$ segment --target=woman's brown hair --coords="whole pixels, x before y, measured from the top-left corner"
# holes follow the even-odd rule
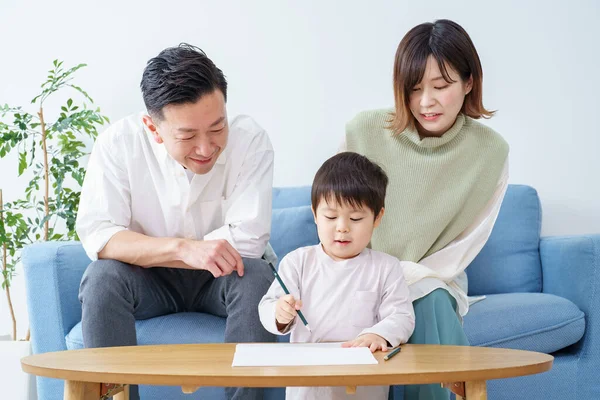
[[[461,111],[465,115],[477,119],[482,118],[489,118],[495,113],[485,109],[482,102],[482,86],[483,74],[480,60],[474,45],[466,31],[458,24],[450,20],[443,19],[430,23],[423,23],[410,30],[404,37],[398,47],[395,58],[393,78],[394,86],[395,112],[390,122],[393,133],[398,135],[407,128],[415,128],[415,120],[410,110],[409,103],[409,97],[413,87],[421,81],[425,72],[428,56],[433,56],[437,63],[444,79],[449,83],[453,83],[449,76],[447,68],[450,67],[457,72],[462,80],[467,81],[471,76],[473,81],[471,90],[466,96]]]

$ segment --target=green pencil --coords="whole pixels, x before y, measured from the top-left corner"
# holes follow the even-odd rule
[[[280,277],[277,271],[273,265],[269,261],[269,266],[270,266],[275,277],[278,281],[284,291],[286,295],[287,295],[291,294]],[[312,332],[308,324],[308,323],[303,314],[299,309],[297,313],[300,318],[310,333],[311,332]]]
[[[384,361],[387,361],[397,354],[401,351],[401,347],[399,345],[398,347],[384,357]]]

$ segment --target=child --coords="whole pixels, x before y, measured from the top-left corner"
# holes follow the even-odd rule
[[[278,281],[274,282],[259,304],[259,315],[265,329],[279,335],[291,334],[291,342],[344,342],[343,347],[369,347],[372,352],[379,350],[385,351],[407,341],[413,332],[415,322],[413,309],[400,261],[392,256],[367,248],[373,231],[379,224],[384,213],[384,201],[388,178],[383,170],[363,156],[356,153],[343,152],[327,160],[318,171],[313,182],[311,198],[313,212],[321,244],[297,249],[283,258],[279,267],[279,275],[291,293],[286,296]],[[389,386],[361,386],[354,395],[346,395],[344,387],[289,387],[286,391],[286,399],[388,399]],[[300,308],[311,328],[310,332],[297,317],[297,312]]]

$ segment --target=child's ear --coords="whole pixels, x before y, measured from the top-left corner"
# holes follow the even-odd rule
[[[385,210],[386,209],[382,208],[376,218],[374,222],[374,228],[377,228],[379,225],[384,214]]]
[[[317,222],[316,213],[314,208],[311,205],[311,209],[313,216],[313,218],[316,225]]]

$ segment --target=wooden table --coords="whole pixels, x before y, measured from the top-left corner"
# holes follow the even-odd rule
[[[392,385],[440,383],[469,400],[474,399],[481,400],[486,399],[486,381],[490,380],[535,374],[550,370],[554,357],[541,353],[494,348],[426,345],[402,345],[402,352],[388,361],[383,361],[384,353],[380,352],[374,353],[379,365],[288,367],[231,367],[236,344],[198,344],[194,345],[165,345],[88,349],[39,354],[22,358],[22,368],[25,373],[65,380],[65,399],[98,400],[102,383],[163,385],[181,386],[184,393],[191,393],[203,386],[274,387],[297,386],[346,386],[348,394],[355,392],[357,386],[370,385]],[[121,399],[127,399],[127,390],[121,393]]]

